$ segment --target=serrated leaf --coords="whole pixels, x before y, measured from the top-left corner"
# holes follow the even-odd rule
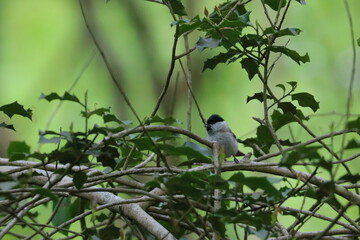
[[[281,53],[289,57],[293,60],[300,65],[302,63],[310,62],[310,59],[308,53],[302,56],[298,53],[295,51],[285,47],[281,46],[273,46],[269,47],[269,51]]]
[[[182,0],[168,0],[172,9],[174,13],[180,16],[184,16],[188,14],[187,13],[181,1]]]
[[[301,142],[296,142],[294,143],[292,142],[288,139],[285,140],[279,139],[280,144],[283,146],[293,146],[298,144]]]
[[[9,145],[7,151],[8,156],[10,157],[14,154],[19,153],[30,153],[30,146],[29,146],[23,141],[12,141]]]
[[[267,39],[255,34],[247,34],[243,36],[242,35],[241,40],[242,46],[246,48],[249,47],[258,47],[268,42],[268,40]]]
[[[297,101],[300,106],[304,107],[308,107],[311,108],[315,113],[319,108],[319,102],[316,101],[313,95],[310,94],[305,92],[301,92],[303,93],[299,93],[293,94],[291,96],[293,101]]]
[[[276,37],[289,36],[296,36],[300,34],[301,32],[301,30],[297,28],[288,28],[282,29],[279,31],[275,31],[272,27],[268,27],[270,28],[265,29],[263,33],[263,34],[267,35],[268,34],[275,34]]]
[[[271,114],[272,124],[275,130],[276,131],[282,127],[292,122],[294,122],[296,121],[292,113],[288,112],[283,114],[279,111],[275,109],[272,115]],[[296,116],[301,120],[308,120],[308,118],[306,118],[300,110],[297,110],[296,112]]]
[[[213,48],[218,47],[221,41],[222,40],[210,37],[204,37],[206,38],[201,37],[200,38],[196,43],[196,47],[199,52],[202,52],[204,49],[209,48]]]
[[[170,117],[165,117],[165,118],[158,116],[160,115],[155,115],[154,117],[150,118],[145,121],[145,124],[160,123],[162,123],[166,125],[170,125],[175,123],[182,124],[182,122],[174,118]]]
[[[265,193],[269,194],[269,195],[277,198],[281,196],[280,192],[273,186],[272,182],[270,182],[268,178],[264,177],[247,177],[242,173],[239,172],[234,174],[229,178],[229,181],[231,181],[239,185],[244,185],[250,188],[251,190],[256,191],[257,189],[261,189],[265,191]]]
[[[284,114],[289,112],[290,113],[296,114],[297,110],[295,106],[290,102],[279,102],[278,104],[278,108],[280,108],[283,112]]]
[[[185,33],[199,28],[204,24],[201,20],[199,16],[198,15],[196,16],[190,20],[188,19],[179,20],[177,21],[172,23],[172,25],[177,25],[179,26],[177,35],[178,37]]]
[[[211,58],[206,60],[204,64],[203,71],[204,71],[207,69],[211,69],[211,70],[215,68],[219,63],[226,63],[227,61],[231,62],[231,60],[238,52],[230,49],[228,52],[222,53],[219,54]]]
[[[65,101],[70,101],[78,103],[83,106],[85,106],[84,104],[80,102],[80,100],[74,95],[69,94],[71,93],[66,92],[61,96],[54,92],[51,93],[47,95],[43,93],[41,94],[39,98],[40,100],[43,99],[47,100],[49,102],[56,100]]]
[[[250,58],[243,58],[241,61],[242,68],[245,69],[248,74],[249,80],[250,80],[257,74],[259,66],[257,62],[254,60]]]
[[[15,131],[15,129],[13,125],[11,124],[6,124],[5,122],[1,122],[3,123],[0,123],[0,128],[5,128],[10,129]]]
[[[299,160],[303,160],[305,159],[321,161],[321,157],[318,152],[318,150],[322,148],[321,147],[315,146],[311,147],[303,146],[304,147],[300,147],[295,150],[291,152],[286,152],[284,153],[280,162],[280,166],[290,167],[297,163]]]
[[[30,109],[25,110],[23,105],[19,104],[17,101],[13,102],[14,103],[4,105],[0,107],[0,111],[4,112],[9,118],[12,118],[12,116],[17,115],[19,115],[30,119],[31,121],[32,119],[32,110]]]
[[[246,25],[251,26],[252,26],[252,23],[250,21],[250,14],[251,12],[250,11],[245,13],[241,15],[240,15],[238,19],[243,23]]]
[[[92,111],[86,112],[82,111],[81,113],[82,117],[86,117],[88,118],[94,115],[103,116],[104,114],[109,112],[110,110],[110,108],[99,108],[97,109],[96,109]]]
[[[345,149],[351,149],[360,148],[360,140],[355,139],[351,139],[346,146]]]
[[[73,182],[75,186],[77,189],[81,189],[84,184],[84,182],[85,184],[88,178],[87,174],[82,172],[75,172],[73,178]]]
[[[264,0],[264,3],[269,6],[269,7],[275,11],[278,11],[279,7],[282,8],[286,6],[286,0]]]
[[[347,128],[350,129],[357,128],[360,132],[360,118],[359,116],[356,120],[350,121],[346,124]]]
[[[266,144],[268,147],[269,149],[274,142],[274,140],[270,131],[266,126],[262,125],[260,125],[257,129],[257,130],[256,134],[259,141]]]
[[[27,153],[13,153],[9,158],[10,163],[12,161],[22,160],[27,159],[28,155]]]
[[[289,84],[292,88],[292,90],[295,90],[297,86],[297,82],[295,81],[290,81],[286,83]]]
[[[104,123],[113,122],[115,122],[125,126],[131,125],[132,123],[132,121],[130,120],[122,120],[118,119],[115,115],[105,112],[103,115],[103,119]]]
[[[270,151],[269,150],[264,144],[260,143],[260,141],[256,138],[248,138],[244,140],[243,139],[242,144],[243,144],[248,147],[252,148],[253,150],[253,154],[255,157],[259,157],[263,155],[262,154],[259,150],[258,148],[259,148],[264,152],[266,153]],[[257,145],[258,147],[254,146]]]
[[[262,92],[257,92],[259,93],[256,93],[252,96],[248,96],[247,99],[247,103],[255,99],[262,103],[264,101],[263,94]],[[269,99],[271,99],[273,98],[269,95],[267,95],[268,100]]]

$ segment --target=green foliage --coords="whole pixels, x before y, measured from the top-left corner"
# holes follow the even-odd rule
[[[61,226],[61,234],[69,235],[70,224],[62,226],[67,221],[87,211],[92,214],[80,223],[82,231],[77,235],[85,239],[129,239],[136,237],[143,239],[156,238],[133,216],[119,210],[124,206],[128,207],[137,206],[137,212],[141,210],[138,204],[145,198],[151,198],[151,207],[143,209],[148,218],[152,217],[168,229],[170,233],[178,238],[182,238],[190,233],[209,239],[215,232],[221,239],[230,238],[229,225],[243,230],[245,238],[249,235],[256,235],[259,239],[281,236],[278,214],[294,216],[296,228],[313,216],[304,215],[301,211],[280,210],[291,198],[302,197],[304,202],[311,198],[340,212],[342,205],[337,199],[340,189],[336,185],[340,182],[359,183],[359,174],[348,173],[338,178],[333,162],[344,157],[344,151],[360,148],[360,141],[354,137],[344,142],[339,154],[331,147],[318,140],[316,145],[301,144],[291,129],[296,123],[302,125],[311,118],[305,114],[310,109],[316,113],[321,107],[312,93],[297,91],[298,83],[294,81],[274,83],[271,75],[279,58],[283,57],[300,65],[310,62],[309,53],[301,54],[289,47],[286,38],[296,38],[302,31],[295,27],[288,27],[283,24],[291,0],[263,0],[264,16],[254,16],[247,1],[225,1],[219,4],[210,12],[205,8],[203,18],[198,14],[188,20],[186,8],[181,0],[156,1],[167,7],[174,20],[171,25],[176,27],[175,40],[188,34],[197,34],[195,47],[200,53],[216,49],[216,55],[204,60],[203,70],[213,70],[223,63],[227,64],[234,63],[247,74],[249,81],[260,81],[262,88],[249,93],[245,103],[255,105],[264,112],[254,118],[259,124],[251,137],[240,142],[251,150],[257,161],[271,159],[270,165],[260,165],[256,162],[242,162],[238,165],[220,161],[219,172],[215,171],[211,149],[196,142],[198,137],[185,138],[182,134],[185,129],[175,128],[179,131],[165,130],[182,123],[178,119],[154,114],[136,122],[137,126],[129,120],[121,119],[107,107],[88,109],[86,93],[84,101],[68,91],[61,95],[57,93],[41,94],[40,98],[49,101],[64,101],[81,106],[80,115],[85,121],[85,129],[79,130],[75,128],[39,131],[39,144],[47,144],[47,151],[33,151],[23,140],[10,143],[7,153],[10,161],[21,160],[31,160],[34,170],[15,176],[5,173],[0,173],[0,200],[9,201],[8,205],[15,209],[24,198],[39,197],[52,203],[54,214],[50,219],[54,226]],[[101,204],[110,196],[118,195],[134,202],[130,204],[116,203],[110,209],[96,210],[96,206],[84,199],[78,197],[82,192],[91,195],[92,190],[103,192]],[[0,111],[11,118],[16,115],[31,119],[32,111],[15,102],[0,107]],[[313,174],[308,180],[305,174],[295,175],[294,170],[300,163],[314,170]],[[286,177],[278,179],[245,171],[280,174],[274,171],[281,169]],[[330,176],[330,180],[311,181],[319,168]],[[345,123],[348,129],[360,129],[360,116]],[[46,178],[48,183],[38,187],[37,181],[31,181],[35,177]],[[2,122],[0,128],[14,129],[13,125]],[[64,185],[57,185],[63,178],[72,179]],[[25,217],[36,217],[37,212],[29,212]],[[29,189],[27,193],[18,194],[18,189]],[[276,21],[271,21],[272,15],[268,15],[267,10],[276,16]],[[295,0],[302,5],[306,4],[304,0]],[[229,172],[223,175],[222,170]]]
[[[29,119],[32,120],[32,110],[30,109],[25,109],[24,106],[15,101],[15,102],[1,106],[0,107],[0,112],[2,112],[5,114],[10,118],[11,118],[15,115],[18,115]],[[12,124],[8,124],[4,122],[0,122],[0,128],[4,128],[13,130],[14,132],[15,130],[14,125]]]
[[[23,105],[19,104],[17,101],[13,102],[14,103],[4,105],[0,107],[0,111],[4,113],[10,118],[11,118],[15,115],[19,115],[30,119],[31,121],[32,117],[32,110],[30,109],[24,109]]]

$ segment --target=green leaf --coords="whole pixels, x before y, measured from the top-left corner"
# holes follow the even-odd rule
[[[184,147],[188,147],[198,152],[204,156],[206,156],[210,157],[212,154],[210,150],[208,149],[210,148],[205,148],[202,146],[194,142],[189,142],[189,141],[184,143]]]
[[[73,182],[75,186],[77,189],[81,189],[84,184],[84,182],[85,184],[88,178],[87,174],[82,172],[75,172],[73,178]]]
[[[360,46],[360,38],[358,38],[357,41],[357,45]]]
[[[65,197],[60,204],[60,206],[58,210],[55,214],[53,219],[52,220],[52,224],[56,226],[58,226],[70,219],[72,218],[71,205],[71,197]],[[57,204],[53,204],[53,208],[55,208],[55,205]],[[70,227],[69,226],[70,225],[65,225],[68,227],[64,227],[66,228]]]
[[[350,182],[354,184],[358,183],[360,180],[360,175],[358,174],[353,175],[355,174],[348,175],[350,174],[346,174],[344,175],[338,179],[340,180],[344,180],[348,182]]]
[[[295,122],[296,120],[293,115],[292,113],[288,112],[281,114],[280,111],[276,110],[275,109],[271,117],[272,119],[272,124],[275,130],[276,131],[282,127],[292,122]],[[301,111],[302,110],[297,110],[296,112],[296,116],[301,120],[307,120],[310,118],[305,117]]]
[[[204,37],[206,38],[201,37],[200,38],[196,43],[196,47],[200,53],[201,52],[205,49],[208,48],[213,48],[218,47],[221,41],[220,39],[216,39],[211,37]]]
[[[248,11],[250,12],[247,12],[239,16],[239,18],[240,22],[241,22],[246,25],[251,26],[252,26],[252,23],[250,21],[250,13],[252,12]]]
[[[220,63],[232,62],[233,61],[232,59],[238,52],[234,50],[230,49],[228,52],[222,53],[219,54],[211,58],[206,60],[204,64],[203,71],[204,71],[207,69],[213,69]]]
[[[255,34],[247,34],[241,37],[241,44],[244,48],[253,47],[258,47],[268,42],[268,40],[267,39]]]
[[[303,107],[307,107],[311,108],[315,113],[319,108],[319,102],[316,101],[313,95],[310,94],[305,92],[301,92],[303,93],[299,93],[293,94],[291,96],[293,101],[298,101],[298,104]]]
[[[105,112],[102,117],[103,117],[103,119],[104,123],[113,122],[119,123],[120,124],[124,126],[128,126],[132,124],[132,121],[130,120],[122,120],[118,119],[115,115]]]
[[[11,129],[15,131],[15,129],[13,125],[11,124],[6,124],[5,122],[1,122],[3,123],[0,123],[0,128],[6,128]]]
[[[351,139],[348,143],[346,147],[344,148],[347,149],[351,149],[360,148],[360,140],[355,139]]]
[[[12,141],[9,145],[7,151],[8,156],[10,157],[15,154],[18,153],[30,153],[30,146],[29,146],[23,141]]]
[[[185,33],[199,28],[204,24],[201,20],[199,16],[198,15],[196,16],[190,20],[188,19],[179,20],[172,23],[172,25],[179,25],[177,36],[178,37]]]
[[[263,33],[263,34],[267,35],[268,34],[275,34],[276,37],[289,36],[296,36],[300,34],[301,32],[301,30],[297,28],[286,28],[279,31],[275,31],[272,27],[268,27],[270,28],[265,29]]]
[[[183,16],[187,15],[187,13],[181,1],[179,0],[168,0],[170,4],[171,8],[175,14],[180,15],[178,16]],[[162,1],[166,3],[168,1],[164,1],[164,0]]]
[[[34,194],[38,194],[43,197],[48,197],[53,201],[56,203],[58,199],[58,197],[52,192],[48,189],[40,187],[35,186],[36,189],[31,192]]]
[[[291,153],[285,152],[282,156],[281,160],[280,161],[280,166],[284,166],[289,168],[295,164],[300,160],[299,155],[295,152],[289,152]]]
[[[290,102],[279,102],[278,104],[278,108],[280,108],[283,112],[284,114],[289,112],[290,113],[296,114],[297,112],[297,110],[295,106]]]
[[[19,104],[17,101],[13,102],[14,103],[4,105],[0,107],[0,111],[4,112],[9,118],[12,118],[12,116],[17,115],[19,115],[30,119],[31,121],[32,117],[32,110],[30,109],[25,110],[23,105]]]
[[[292,90],[295,90],[297,86],[297,82],[295,81],[291,81],[286,83],[289,84],[292,88]]]
[[[285,152],[280,162],[280,166],[290,167],[297,163],[298,161],[306,159],[312,160],[316,160],[320,161],[321,160],[321,156],[319,155],[318,150],[322,148],[317,146],[312,147],[302,146],[291,152]]]
[[[226,231],[225,224],[219,216],[215,216],[212,214],[210,214],[209,218],[208,218],[210,223],[211,223],[212,228],[218,232],[221,236],[224,236]]]
[[[306,1],[304,0],[295,0],[298,2],[302,5],[306,5]]]
[[[229,178],[229,182],[233,182],[238,185],[244,185],[250,188],[251,190],[256,191],[257,189],[261,189],[265,191],[264,192],[270,196],[274,197],[279,198],[281,197],[281,193],[274,187],[272,183],[268,178],[264,177],[245,177],[244,173],[239,172],[234,174]]]
[[[152,140],[147,137],[141,137],[139,138],[131,139],[130,141],[134,143],[138,149],[139,150],[141,151],[146,150],[152,150],[154,146],[154,144]]]
[[[99,235],[100,239],[105,240],[109,240],[118,239],[120,236],[120,232],[121,232],[120,228],[118,228],[113,225],[102,228],[99,231]]]
[[[257,128],[257,132],[256,132],[258,140],[263,143],[266,144],[267,148],[271,148],[270,147],[274,142],[274,140],[270,131],[266,126],[262,125],[261,125]]]
[[[198,159],[203,160],[201,159],[207,160],[211,158],[207,157],[209,156],[203,155],[203,153],[193,149],[192,147],[186,146],[176,147],[171,145],[165,144],[161,144],[163,145],[158,145],[158,147],[159,149],[164,151],[167,155],[174,156],[180,156],[184,155],[188,157],[190,159]]]
[[[214,186],[209,183],[210,175],[208,172],[185,172],[170,178],[163,182],[167,188],[167,191],[172,195],[180,193],[197,200],[204,198],[208,194],[212,194]],[[222,180],[223,184],[227,185],[226,181]],[[219,179],[215,180],[219,182]]]
[[[308,53],[302,56],[298,53],[295,51],[282,46],[270,46],[269,49],[270,51],[275,52],[281,53],[289,57],[293,60],[300,65],[302,63],[310,62],[310,59]]]
[[[286,89],[284,85],[282,84],[277,84],[276,87],[281,88],[285,94]]]
[[[285,140],[279,139],[280,144],[283,146],[293,146],[300,143],[301,142],[296,142],[294,143],[292,142],[288,139]]]
[[[70,101],[78,103],[83,106],[85,106],[84,104],[80,102],[80,100],[74,95],[69,94],[71,93],[65,92],[63,96],[61,96],[56,93],[53,92],[47,95],[43,93],[41,94],[39,98],[40,100],[43,99],[47,100],[49,102],[56,100],[65,101]]]
[[[116,147],[106,146],[102,148],[100,154],[97,158],[97,161],[102,163],[103,166],[107,166],[112,168],[113,170],[116,165],[116,163],[115,159],[117,159],[120,155]]]
[[[81,111],[81,113],[82,117],[86,117],[88,118],[94,115],[103,116],[104,114],[109,112],[110,110],[110,108],[99,108],[97,109],[96,109],[92,111],[87,112]]]
[[[286,6],[286,0],[264,0],[264,3],[269,6],[269,7],[275,11],[278,11],[280,5],[280,8],[282,8]]]
[[[145,124],[160,123],[162,123],[166,125],[170,125],[175,123],[180,124],[182,124],[182,122],[174,118],[170,117],[166,117],[164,118],[157,115],[153,116],[155,117],[150,118],[145,121]]]
[[[264,101],[263,94],[262,92],[257,92],[259,93],[256,93],[252,96],[248,96],[247,99],[247,103],[255,99],[262,103]],[[267,95],[268,100],[269,99],[271,99],[273,98],[269,95]]]
[[[356,120],[350,121],[348,122],[346,126],[347,126],[348,130],[349,129],[357,128],[359,132],[360,130],[360,118],[359,116]]]
[[[250,58],[243,58],[241,61],[242,68],[245,69],[248,74],[249,80],[253,80],[251,79],[257,74],[259,66],[257,62],[254,60]]]

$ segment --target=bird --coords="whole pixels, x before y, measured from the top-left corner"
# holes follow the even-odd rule
[[[210,141],[214,141],[218,143],[221,150],[223,148],[224,153],[226,158],[233,156],[236,163],[239,163],[235,156],[242,156],[245,154],[238,150],[238,143],[235,135],[228,126],[226,122],[220,115],[216,114],[212,114],[207,120],[206,124],[205,125],[207,132],[207,139]]]

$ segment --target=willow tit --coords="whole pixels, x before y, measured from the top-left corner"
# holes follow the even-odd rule
[[[225,157],[228,157],[233,156],[236,163],[239,163],[235,156],[243,156],[244,154],[238,150],[238,142],[237,142],[235,134],[231,131],[226,122],[223,118],[216,114],[214,114],[209,117],[205,126],[207,131],[207,138],[208,140],[218,142],[220,148],[223,148],[224,154],[225,152]]]

